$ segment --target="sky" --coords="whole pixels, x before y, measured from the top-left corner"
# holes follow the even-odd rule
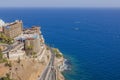
[[[120,0],[0,0],[0,7],[120,7]]]

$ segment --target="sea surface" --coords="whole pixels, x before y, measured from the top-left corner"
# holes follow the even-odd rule
[[[70,62],[71,70],[67,71],[63,73],[66,79],[67,80],[120,80],[120,9],[101,9],[93,8],[95,9],[79,8],[10,8],[0,8],[0,18],[4,20],[6,22],[11,22],[17,19],[23,20],[25,29],[26,28],[30,27],[33,25],[40,25],[41,27],[42,33],[44,36],[45,40],[47,44],[60,49],[60,50],[69,61]]]

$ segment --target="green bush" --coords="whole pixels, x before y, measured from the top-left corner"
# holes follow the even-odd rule
[[[13,39],[6,36],[5,34],[1,33],[0,32],[0,36],[1,42],[0,40],[1,43],[12,44],[13,43]]]
[[[6,77],[2,77],[0,80],[12,80],[14,79],[10,79],[10,73],[9,75],[7,72]]]
[[[53,50],[57,58],[63,57],[62,56],[59,51],[59,50],[54,48]]]
[[[56,53],[56,57],[58,58],[62,57],[62,55],[58,53]]]
[[[32,50],[33,48],[33,46],[31,45],[29,46],[27,46],[26,49],[28,50]]]
[[[1,51],[0,52],[0,59],[3,59],[3,55]]]
[[[12,66],[11,62],[7,63],[9,62],[5,63],[5,66],[13,67]]]
[[[7,61],[7,59],[3,58],[3,54],[0,49],[0,63],[8,62]]]
[[[3,58],[3,62],[7,62],[9,61],[5,58]]]
[[[7,77],[4,77],[0,79],[1,80],[14,80]]]

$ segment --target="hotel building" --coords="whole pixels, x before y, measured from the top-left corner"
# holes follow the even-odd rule
[[[22,21],[16,20],[15,22],[7,24],[7,25],[3,27],[3,32],[6,36],[10,38],[14,38],[21,34],[22,33],[23,25]]]

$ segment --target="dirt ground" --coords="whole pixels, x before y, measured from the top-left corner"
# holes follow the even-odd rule
[[[22,60],[20,63],[16,62],[12,62],[12,66],[13,65],[11,68],[10,73],[12,79],[19,80],[36,80],[41,73],[44,69],[46,65],[45,63],[41,63],[36,61],[32,59],[28,59],[26,60]]]
[[[0,66],[0,77],[7,75],[5,74],[9,72],[9,68],[4,66],[4,63],[1,63]]]

